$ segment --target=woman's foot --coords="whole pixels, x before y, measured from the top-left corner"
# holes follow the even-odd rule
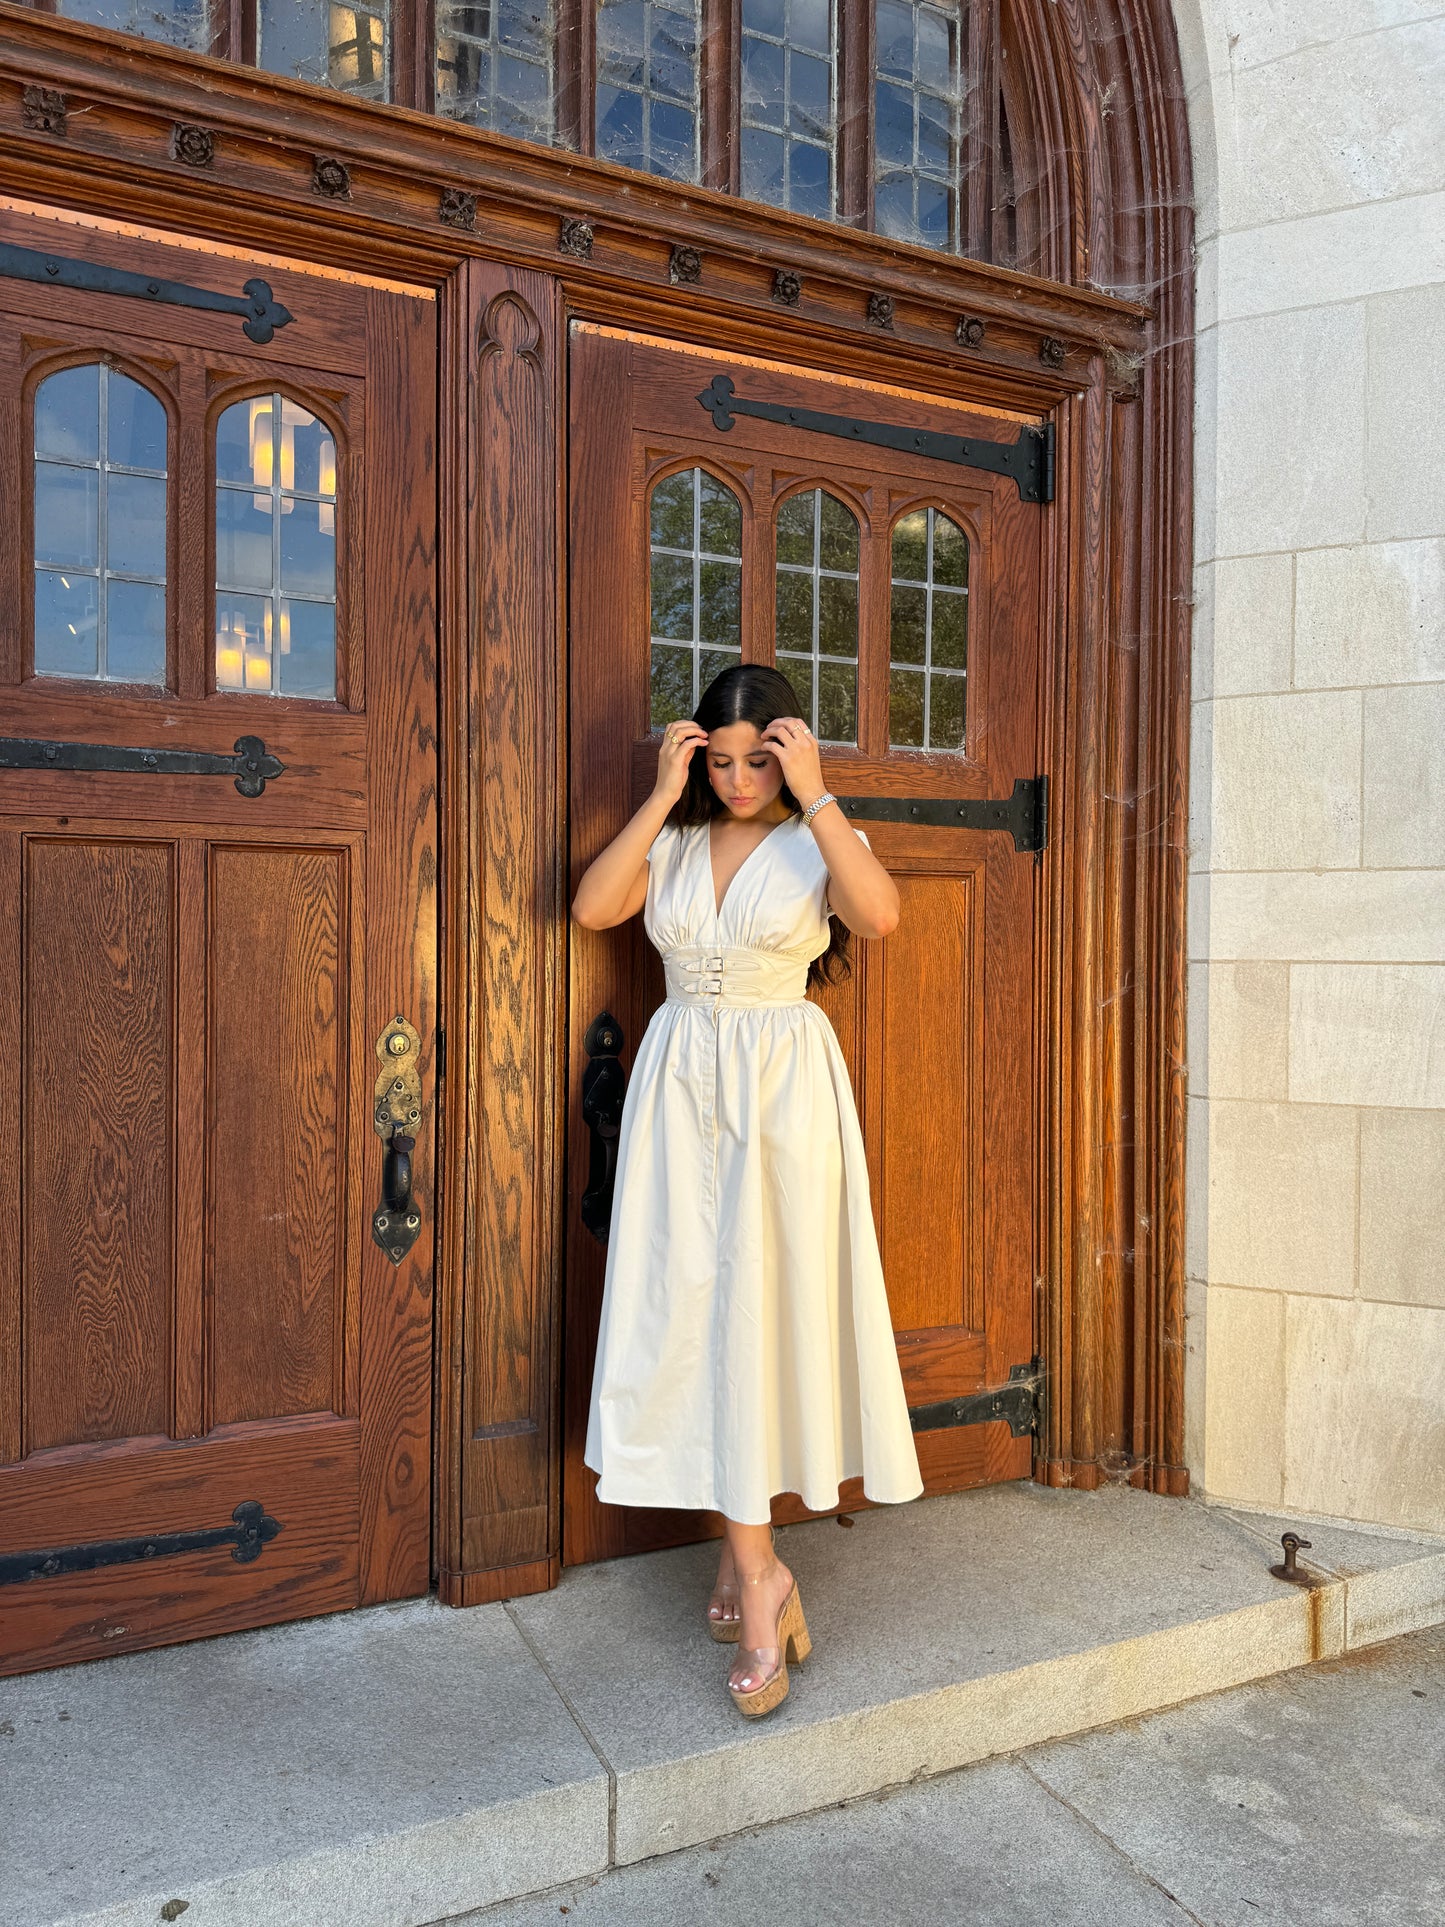
[[[737,1582],[735,1565],[729,1541],[725,1533],[722,1540],[717,1581],[710,1599],[707,1616],[712,1627],[727,1627],[730,1636],[735,1636],[740,1614],[740,1589]]]
[[[794,1575],[775,1554],[768,1565],[756,1572],[742,1574],[740,1581],[739,1655],[728,1675],[728,1687],[743,1693],[753,1693],[780,1670],[783,1655],[778,1645],[778,1622],[783,1604],[794,1586]]]

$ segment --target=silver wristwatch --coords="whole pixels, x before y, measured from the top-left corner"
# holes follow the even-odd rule
[[[812,803],[802,814],[802,823],[808,825],[819,810],[829,803],[838,801],[836,797],[830,792],[826,791],[815,799]]]

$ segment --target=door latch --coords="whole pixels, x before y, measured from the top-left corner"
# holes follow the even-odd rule
[[[590,1134],[589,1178],[581,1199],[580,1212],[584,1225],[601,1244],[608,1241],[621,1119],[625,1099],[626,1077],[618,1054],[624,1041],[621,1026],[605,1010],[592,1021],[583,1040],[589,1061],[583,1074],[581,1097],[582,1116]]]
[[[373,1126],[386,1147],[382,1179],[382,1199],[372,1216],[372,1236],[395,1265],[399,1265],[415,1244],[421,1228],[421,1215],[412,1195],[412,1156],[421,1121],[420,1040],[417,1030],[399,1014],[385,1028],[374,1047],[382,1066],[374,1088]]]

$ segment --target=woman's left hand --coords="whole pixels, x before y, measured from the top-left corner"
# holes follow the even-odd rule
[[[804,810],[825,790],[817,741],[806,723],[798,717],[780,717],[771,722],[761,733],[761,739],[776,755],[782,767],[784,782]]]

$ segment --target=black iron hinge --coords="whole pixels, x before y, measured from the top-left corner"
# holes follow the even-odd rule
[[[1028,1436],[1039,1430],[1043,1381],[1042,1360],[1037,1359],[1011,1368],[1007,1385],[954,1399],[910,1408],[910,1420],[914,1433],[998,1421],[1008,1422],[1012,1437]]]
[[[1040,853],[1048,844],[1048,777],[1040,775],[1016,780],[1009,798],[927,798],[847,795],[836,798],[845,815],[869,821],[913,822],[931,826],[1008,831],[1013,837],[1016,851]]]
[[[1006,443],[839,415],[738,396],[733,378],[721,373],[696,397],[720,432],[729,432],[740,415],[875,446],[1012,478],[1022,501],[1047,504],[1055,498],[1055,428],[1052,421],[1022,426],[1017,441]]]

